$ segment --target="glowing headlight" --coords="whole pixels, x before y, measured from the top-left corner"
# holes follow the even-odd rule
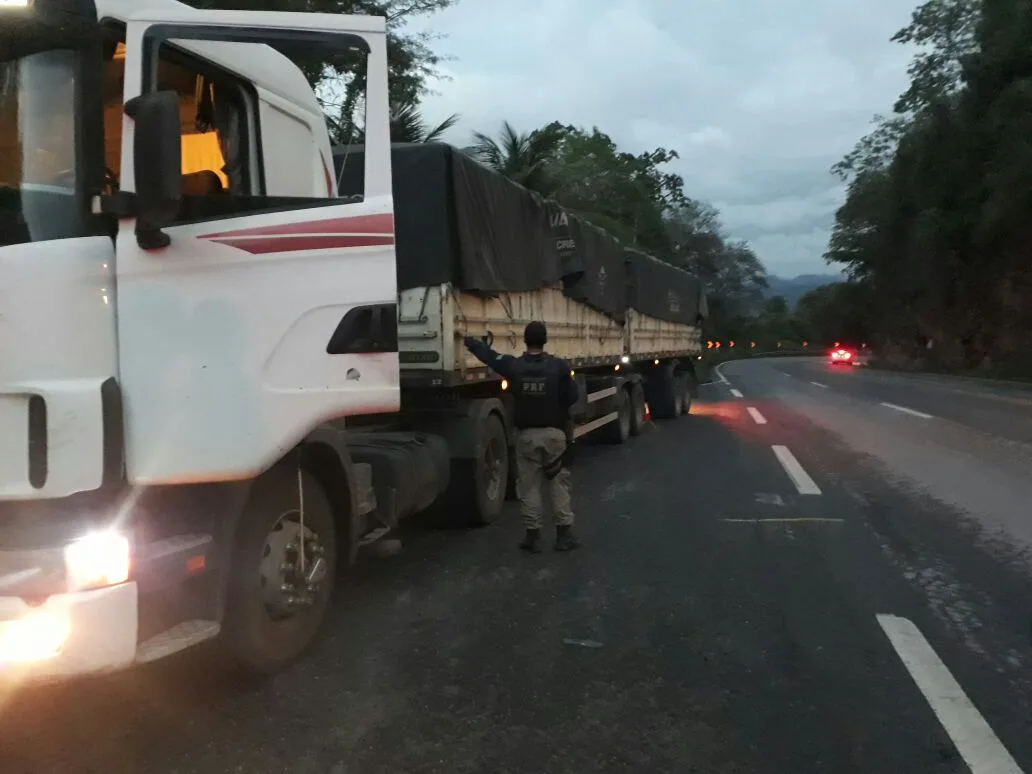
[[[115,532],[106,531],[89,534],[77,540],[65,548],[65,561],[69,590],[82,590],[115,585],[126,582],[130,577],[131,562],[129,541],[126,537]]]
[[[33,0],[0,0],[0,8],[28,8],[32,1]]]
[[[10,621],[0,621],[0,664],[9,663],[24,663],[43,660],[58,655],[70,634],[70,624],[64,618],[40,612],[30,614],[22,618]]]

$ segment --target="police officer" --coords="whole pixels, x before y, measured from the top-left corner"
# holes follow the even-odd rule
[[[546,481],[550,481],[551,498],[557,526],[556,551],[570,551],[580,546],[572,531],[574,516],[571,506],[571,489],[568,462],[573,439],[569,408],[577,402],[577,389],[567,362],[546,353],[547,331],[543,322],[528,323],[524,331],[525,353],[518,358],[497,353],[482,341],[469,337],[463,340],[468,350],[484,364],[511,382],[514,401],[514,422],[518,432],[516,441],[517,489],[527,534],[519,548],[536,554],[542,550],[541,526],[543,511],[542,490]]]

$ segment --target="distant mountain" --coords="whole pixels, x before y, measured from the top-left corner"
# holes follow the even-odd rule
[[[786,278],[775,275],[767,275],[769,289],[764,292],[765,299],[780,295],[785,298],[788,304],[789,308],[793,308],[797,302],[804,294],[813,289],[824,285],[843,281],[843,276],[836,274],[806,274],[790,278]]]

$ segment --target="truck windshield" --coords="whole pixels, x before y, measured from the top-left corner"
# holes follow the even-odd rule
[[[76,195],[75,133],[74,93],[75,52],[68,50],[47,50],[0,62],[0,246],[71,237],[78,232],[79,212]]]

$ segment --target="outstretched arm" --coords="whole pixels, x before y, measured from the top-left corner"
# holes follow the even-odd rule
[[[464,342],[467,349],[480,361],[500,375],[507,378],[513,378],[512,365],[515,360],[512,356],[499,354],[482,341],[471,337],[465,337]]]

